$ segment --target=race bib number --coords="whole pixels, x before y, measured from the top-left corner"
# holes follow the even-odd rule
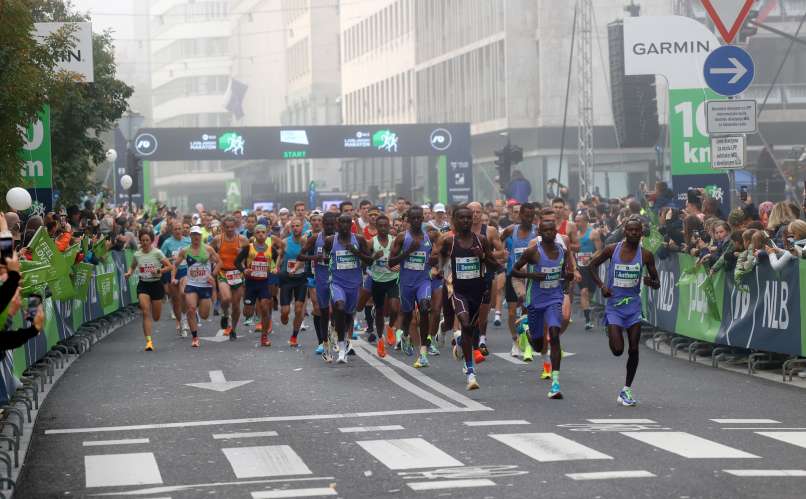
[[[225,277],[227,284],[231,286],[233,285],[237,285],[242,283],[242,273],[238,270],[230,270],[225,272]]]
[[[580,266],[587,266],[592,258],[593,254],[589,252],[579,252],[577,255],[577,259]]]
[[[206,280],[206,279],[209,274],[209,269],[203,266],[194,265],[189,268],[188,273],[190,279],[196,281]]]
[[[514,248],[513,252],[515,259],[516,262],[526,250],[528,248],[524,247],[517,247],[519,248]]]
[[[544,280],[540,282],[540,288],[545,289],[553,289],[559,287],[560,283],[561,270],[562,268],[560,265],[555,267],[541,267],[540,272],[546,275]]]
[[[304,268],[306,267],[302,263],[295,260],[289,260],[287,263],[287,272],[290,274],[300,274],[304,273]]]
[[[613,286],[621,288],[633,288],[639,285],[641,272],[641,265],[639,262],[634,264],[614,264],[614,277]]]
[[[269,265],[268,261],[253,261],[250,268],[251,270],[251,277],[258,279],[264,279],[268,277],[268,273]]]
[[[336,270],[350,270],[358,268],[358,261],[355,255],[351,251],[347,250],[336,251],[335,257],[336,259]]]
[[[153,264],[144,264],[140,265],[138,270],[140,278],[150,278],[159,277],[161,273],[161,267]]]
[[[478,257],[464,257],[455,259],[456,267],[456,277],[461,280],[476,279],[481,277],[481,265]]]
[[[416,251],[408,256],[403,265],[404,269],[415,271],[421,271],[425,270],[426,260],[426,255],[425,251]]]
[[[380,269],[384,270],[388,270],[389,266],[388,265],[388,259],[387,257],[383,257],[375,261],[375,266]]]

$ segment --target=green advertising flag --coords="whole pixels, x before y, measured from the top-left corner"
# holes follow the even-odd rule
[[[241,209],[242,205],[241,200],[241,185],[239,179],[226,180],[226,191],[227,209],[230,211]]]
[[[76,298],[86,302],[88,294],[90,281],[93,275],[94,267],[93,265],[85,263],[80,263],[75,265],[75,273],[73,283],[75,290]]]
[[[717,298],[715,290],[713,277],[709,274],[707,274],[705,280],[701,283],[701,288],[706,298],[708,310],[709,314],[717,321],[721,321],[721,314],[717,302]]]
[[[89,248],[89,239],[86,235],[81,238],[81,251],[85,256],[88,252]]]
[[[65,262],[64,256],[56,249],[54,242],[48,234],[44,226],[38,229],[31,241],[29,246],[34,256],[33,261],[49,265],[51,276],[48,280],[53,281],[63,277],[69,276],[69,269]]]
[[[43,289],[48,283],[49,278],[54,278],[51,274],[49,265],[35,262],[31,262],[23,260],[21,262],[21,272],[23,279],[22,291],[25,296],[32,294],[39,294],[32,291],[35,289]]]
[[[61,276],[57,279],[48,283],[51,290],[53,298],[60,301],[67,301],[73,299],[75,296],[75,290],[69,274]]]
[[[65,262],[67,266],[71,266],[74,264],[75,260],[81,246],[77,243],[68,248],[64,253]]]
[[[100,274],[96,276],[96,281],[97,291],[100,298],[100,302],[103,308],[106,308],[114,303],[114,281],[116,276],[115,272],[110,272],[108,273]]]
[[[98,260],[103,260],[108,256],[108,251],[106,247],[106,240],[105,236],[103,236],[94,244],[92,249],[93,253]]]
[[[38,120],[27,127],[25,131],[23,148],[20,152],[20,158],[24,163],[21,171],[26,187],[33,188],[53,188],[52,175],[51,142],[50,117],[50,107],[46,104],[38,114]]]
[[[642,242],[642,246],[654,254],[660,247],[663,243],[663,237],[655,226],[652,226],[649,235],[644,237]]]

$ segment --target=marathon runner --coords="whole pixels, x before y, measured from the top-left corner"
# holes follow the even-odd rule
[[[489,300],[489,287],[485,285],[485,273],[496,271],[499,265],[493,254],[493,247],[484,236],[480,236],[472,231],[474,216],[472,209],[466,206],[461,206],[453,210],[454,234],[448,234],[439,240],[431,256],[431,265],[437,265],[439,258],[449,259],[451,264],[452,284],[452,293],[450,297],[453,310],[461,328],[460,335],[455,335],[454,356],[457,360],[463,357],[465,362],[464,369],[468,390],[474,390],[479,388],[474,366],[474,331],[480,318],[480,309],[485,300]]]
[[[180,250],[176,258],[176,265],[184,264],[187,268],[187,279],[184,289],[184,297],[187,313],[187,318],[192,338],[191,347],[199,347],[198,331],[199,325],[198,316],[205,320],[209,317],[212,304],[212,292],[215,282],[211,272],[212,268],[211,264],[217,263],[218,257],[212,247],[202,243],[203,232],[201,227],[195,226],[190,229],[190,246]]]
[[[542,351],[544,340],[544,326],[548,328],[551,346],[551,367],[552,385],[547,397],[554,399],[563,399],[559,379],[561,360],[560,330],[562,319],[562,308],[564,292],[573,280],[573,273],[571,259],[560,245],[555,243],[557,233],[554,221],[543,218],[539,226],[541,241],[536,245],[528,248],[520,257],[513,267],[512,276],[527,279],[527,288],[525,300],[527,307],[531,345],[534,351]],[[528,270],[522,270],[526,265]]]
[[[145,351],[155,351],[152,338],[153,322],[158,322],[161,316],[162,300],[165,295],[163,285],[161,281],[162,275],[173,271],[173,266],[161,251],[153,247],[155,239],[154,233],[150,231],[141,231],[139,235],[140,247],[134,254],[130,269],[125,274],[125,278],[129,278],[136,268],[138,272],[139,281],[137,285],[137,293],[140,307],[143,317],[143,330],[146,341]]]
[[[330,328],[330,287],[329,283],[330,277],[330,255],[324,251],[326,239],[335,235],[336,222],[338,215],[327,211],[322,217],[322,230],[314,237],[308,238],[302,251],[298,257],[299,261],[313,261],[312,269],[314,276],[316,301],[319,307],[319,316],[318,320],[319,326],[316,330],[318,343],[315,353],[322,356],[326,362],[332,361],[331,348],[328,339],[328,332]]]
[[[370,217],[377,230],[377,234],[370,241],[371,250],[374,260],[368,269],[367,287],[375,307],[375,329],[378,333],[377,344],[377,353],[381,358],[386,355],[383,335],[383,331],[387,330],[387,336],[394,333],[393,327],[397,318],[399,306],[399,291],[398,282],[400,266],[389,267],[389,263],[393,240],[389,235],[390,221],[388,217],[382,214],[373,216],[370,211]],[[389,318],[389,326],[384,327],[387,314]]]
[[[244,292],[244,316],[251,316],[256,310],[260,316],[261,346],[268,347],[272,345],[269,336],[271,325],[271,302],[272,296],[269,284],[269,275],[278,273],[272,255],[275,236],[268,237],[268,228],[263,225],[255,225],[254,230],[254,240],[243,247],[236,258],[235,265],[243,274],[245,278]]]
[[[222,313],[220,324],[225,336],[229,336],[230,340],[237,340],[236,329],[240,315],[241,302],[244,294],[243,279],[243,273],[236,267],[235,261],[242,248],[248,244],[248,240],[236,232],[236,221],[234,217],[228,215],[224,220],[222,233],[214,238],[212,245],[219,256],[219,260],[215,271],[218,281],[219,296],[221,301]]]
[[[591,314],[591,294],[595,289],[596,284],[592,278],[589,264],[592,257],[596,251],[596,247],[599,237],[599,233],[590,226],[587,211],[580,210],[576,215],[574,220],[580,247],[577,253],[576,258],[581,278],[580,285],[580,302],[585,320],[585,330],[592,330],[594,327]]]
[[[593,257],[590,264],[592,278],[607,300],[605,307],[605,319],[611,352],[616,356],[621,356],[624,351],[624,333],[626,329],[628,340],[628,355],[625,384],[619,393],[617,403],[634,408],[638,403],[631,388],[639,362],[639,344],[641,332],[641,317],[642,309],[640,293],[641,278],[644,266],[649,274],[644,277],[644,285],[658,290],[660,283],[653,254],[640,245],[643,232],[643,222],[637,217],[630,217],[624,225],[624,240],[607,246]],[[602,282],[598,275],[598,266],[610,259],[607,275],[607,286]]]
[[[283,325],[287,325],[289,321],[290,305],[293,298],[294,304],[294,320],[292,326],[292,334],[289,340],[289,346],[298,347],[298,337],[305,313],[305,302],[307,291],[306,262],[299,259],[302,248],[303,240],[302,236],[303,230],[303,220],[296,217],[290,221],[290,234],[284,240],[284,250],[282,259],[277,258],[281,263],[279,274],[280,278],[280,293],[281,321]]]
[[[313,240],[314,242],[322,231],[322,213],[318,210],[312,210],[310,217],[310,222],[311,226],[310,230],[306,232],[303,241],[303,249],[298,258],[299,261],[308,262],[308,271],[306,274],[308,300],[312,303],[313,323],[317,338],[317,350],[323,342],[320,320],[321,320],[321,312],[316,292],[316,283],[312,261],[309,257],[313,255],[314,251],[312,246],[309,247],[309,242]]]
[[[190,226],[174,221],[172,226],[171,235],[162,244],[160,249],[166,257],[174,262],[174,269],[170,274],[166,274],[169,278],[167,289],[176,323],[176,328],[177,334],[186,337],[189,329],[188,320],[183,314],[185,309],[184,296],[185,277],[187,274],[187,266],[183,263],[179,266],[176,257],[180,250],[189,246],[191,242],[189,235]]]
[[[523,287],[521,282],[517,284],[521,289],[520,294],[516,290],[512,272],[514,265],[527,248],[530,241],[537,237],[537,231],[534,223],[535,213],[534,206],[530,203],[526,203],[520,206],[519,212],[520,224],[505,228],[501,235],[508,253],[506,272],[505,295],[508,307],[508,324],[513,343],[510,353],[512,357],[523,357],[524,361],[532,361],[532,353],[530,349],[522,353],[518,343],[517,322],[518,317],[517,309],[523,305]]]

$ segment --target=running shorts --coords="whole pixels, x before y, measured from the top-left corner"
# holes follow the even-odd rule
[[[247,305],[255,305],[259,300],[272,298],[272,294],[268,283],[268,279],[262,280],[245,280],[245,288],[244,303]]]
[[[543,307],[531,306],[527,307],[527,312],[530,335],[533,339],[538,339],[543,337],[544,330],[544,326],[549,327],[561,327],[562,313],[562,303],[558,302]]]
[[[197,294],[198,300],[211,299],[212,295],[212,287],[199,287],[191,285],[185,285],[185,294]]]
[[[410,284],[407,285],[399,284],[399,289],[401,304],[401,311],[404,313],[409,313],[413,312],[415,305],[420,301],[432,298],[431,297],[431,282],[429,278],[418,283]]]
[[[280,305],[285,306],[290,305],[291,301],[301,302],[305,301],[307,290],[307,278],[303,277],[292,277],[282,276],[280,280]]]
[[[355,311],[357,303],[359,290],[360,287],[351,288],[347,287],[342,287],[341,285],[334,283],[330,283],[330,302],[335,305],[338,302],[344,302],[344,312],[347,314],[352,315]]]
[[[144,294],[149,296],[152,301],[161,301],[165,296],[165,292],[163,284],[161,281],[142,281],[138,281],[137,290],[138,295]]]

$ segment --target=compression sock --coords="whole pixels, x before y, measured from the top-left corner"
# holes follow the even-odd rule
[[[317,338],[319,344],[321,344],[324,340],[322,336],[321,331],[320,317],[318,316],[314,316],[314,326]]]
[[[583,312],[586,322],[590,322],[591,320],[591,310],[589,309],[584,309]]]
[[[559,383],[559,379],[560,371],[558,370],[553,370],[552,373],[552,382],[555,383]]]
[[[193,338],[196,338],[198,333],[196,332],[198,331],[191,331],[191,334]]]

